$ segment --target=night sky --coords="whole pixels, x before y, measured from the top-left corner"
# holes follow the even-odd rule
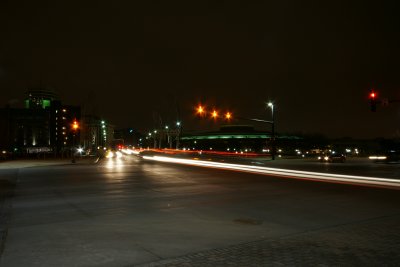
[[[131,127],[143,131],[151,129],[161,120],[165,124],[172,124],[178,112],[183,122],[184,131],[207,131],[218,128],[221,123],[194,117],[194,106],[201,102],[207,106],[232,111],[235,116],[270,119],[271,112],[264,103],[272,99],[275,105],[277,131],[288,133],[321,133],[331,137],[373,138],[378,137],[400,137],[400,102],[386,107],[378,106],[377,113],[369,112],[368,91],[375,87],[380,96],[400,100],[400,23],[399,8],[390,1],[184,1],[54,1],[13,1],[1,0],[0,5],[0,105],[4,106],[8,103],[21,104],[26,89],[44,86],[55,89],[65,104],[84,104],[86,112],[95,112],[120,127]],[[268,129],[266,125],[255,124],[259,128]],[[245,120],[236,124],[248,124]]]

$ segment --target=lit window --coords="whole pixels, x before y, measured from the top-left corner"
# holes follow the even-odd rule
[[[66,112],[68,110],[64,109],[63,108],[63,112]]]
[[[65,135],[65,132],[62,132],[63,135]]]
[[[58,113],[58,110],[54,111],[57,113]]]

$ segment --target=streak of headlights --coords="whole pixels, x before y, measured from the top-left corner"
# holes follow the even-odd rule
[[[388,158],[385,156],[369,156],[369,159],[374,160],[385,160]]]
[[[352,183],[381,186],[400,187],[400,180],[384,178],[374,177],[360,176],[325,173],[304,171],[285,169],[265,167],[246,165],[226,163],[196,160],[186,159],[181,159],[158,156],[143,156],[144,159],[165,162],[175,163],[198,166],[232,170],[268,175],[280,176],[292,178],[308,179],[322,181]]]

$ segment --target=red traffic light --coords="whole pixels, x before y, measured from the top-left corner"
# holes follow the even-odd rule
[[[371,99],[375,99],[377,95],[374,91],[372,91],[369,96]]]
[[[374,91],[372,89],[369,95],[370,103],[370,108],[372,112],[376,112],[377,100],[377,93]]]

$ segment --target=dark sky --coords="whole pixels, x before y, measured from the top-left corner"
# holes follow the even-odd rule
[[[369,112],[368,89],[375,88],[381,96],[400,100],[400,23],[399,8],[390,1],[280,1],[105,1],[13,1],[1,0],[0,5],[0,106],[12,99],[23,99],[26,88],[43,86],[54,88],[65,103],[84,104],[119,127],[132,127],[142,130],[154,128],[154,118],[160,114],[164,124],[175,120],[178,106],[185,130],[208,130],[218,127],[219,123],[196,119],[192,108],[199,102],[222,109],[229,108],[236,116],[270,119],[270,110],[265,108],[265,101],[274,100],[278,132],[302,133],[321,133],[331,137],[349,136],[357,138],[386,137],[400,137],[400,103],[378,108],[378,113]]]

